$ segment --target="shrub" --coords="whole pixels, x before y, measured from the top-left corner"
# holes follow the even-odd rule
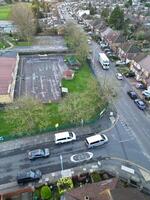
[[[40,189],[36,189],[33,194],[33,199],[35,200],[39,200],[40,198]]]
[[[72,187],[73,189],[73,183],[71,178],[67,177],[63,178],[60,178],[57,183],[58,189],[59,190],[59,194],[62,194],[66,191],[71,189]]]
[[[41,189],[41,196],[42,200],[49,200],[52,196],[51,189],[47,186],[43,186]]]
[[[101,181],[101,178],[99,173],[97,172],[93,172],[92,174],[91,172],[91,177],[93,181],[93,182],[97,182]]]

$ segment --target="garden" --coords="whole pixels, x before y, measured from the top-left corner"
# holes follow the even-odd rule
[[[98,182],[109,179],[113,177],[112,175],[103,171],[95,171],[91,173],[88,172],[80,174],[70,177],[66,177],[58,179],[56,182],[52,183],[48,183],[48,182],[44,185],[40,185],[36,187],[33,196],[33,200],[49,200],[51,199],[55,200],[59,200],[61,196],[65,194],[65,192],[69,192],[71,190],[75,188],[82,187],[87,184],[90,184]]]

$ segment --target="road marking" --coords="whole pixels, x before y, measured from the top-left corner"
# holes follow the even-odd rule
[[[85,152],[83,153],[75,154],[70,157],[70,160],[75,163],[86,161],[90,160],[93,156],[93,153],[91,152]]]

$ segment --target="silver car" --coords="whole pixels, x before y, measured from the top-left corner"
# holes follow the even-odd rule
[[[28,157],[30,160],[34,160],[40,158],[45,158],[49,156],[50,154],[49,149],[47,148],[43,148],[45,149],[36,149],[28,152]]]

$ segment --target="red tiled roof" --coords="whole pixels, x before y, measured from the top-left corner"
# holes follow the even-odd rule
[[[63,75],[67,77],[72,77],[73,73],[74,73],[73,70],[67,69],[69,70],[64,71]]]
[[[11,84],[12,80],[12,73],[14,70],[16,62],[16,58],[0,57],[0,95],[4,95],[8,93],[9,84]]]
[[[110,200],[109,195],[108,197],[108,192],[105,191],[116,189],[115,188],[117,183],[117,179],[116,178],[112,178],[114,179],[111,179],[103,181],[96,183],[88,184],[82,187],[77,188],[70,191],[66,193],[65,198],[66,196],[66,200],[73,200],[77,199],[80,200],[84,200],[84,197],[87,196],[91,199],[94,200],[101,200],[99,199],[106,200]]]

